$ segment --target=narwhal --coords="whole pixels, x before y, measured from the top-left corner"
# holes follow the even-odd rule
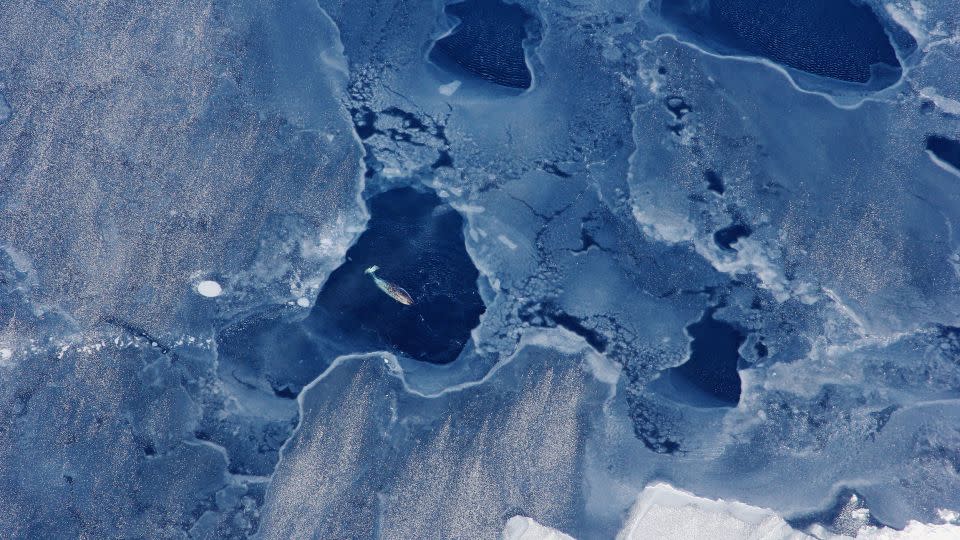
[[[380,268],[375,265],[366,269],[364,273],[370,275],[378,288],[399,303],[406,305],[413,305],[414,301],[407,291],[399,286],[379,278],[375,273]]]

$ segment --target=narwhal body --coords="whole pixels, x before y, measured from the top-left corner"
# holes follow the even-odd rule
[[[414,301],[410,295],[401,287],[380,278],[374,273],[380,268],[375,265],[366,269],[364,273],[370,275],[378,288],[399,303],[406,305],[413,305]]]

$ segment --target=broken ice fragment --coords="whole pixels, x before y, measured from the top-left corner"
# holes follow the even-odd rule
[[[502,533],[502,540],[574,540],[572,537],[559,531],[543,525],[528,517],[518,515],[512,517],[508,520]]]

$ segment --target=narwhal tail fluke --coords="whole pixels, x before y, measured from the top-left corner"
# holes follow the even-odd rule
[[[369,267],[363,272],[366,274],[372,274],[378,270],[380,268],[376,265],[374,265]]]

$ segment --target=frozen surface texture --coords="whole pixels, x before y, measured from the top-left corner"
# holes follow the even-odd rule
[[[365,0],[73,2],[0,2],[0,529],[10,538],[648,538],[956,538],[960,508],[960,201],[960,16],[952,0],[671,1],[597,0]],[[365,270],[370,267],[414,301],[405,306],[382,292]]]

